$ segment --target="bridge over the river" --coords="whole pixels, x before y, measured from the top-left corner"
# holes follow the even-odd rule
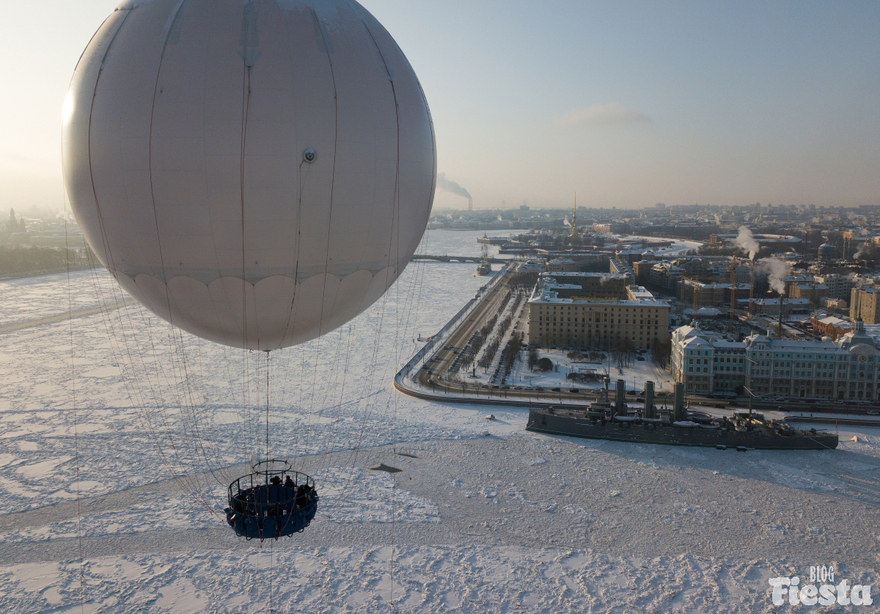
[[[481,256],[466,256],[444,255],[426,255],[414,254],[411,260],[416,261],[440,262],[445,263],[478,263],[482,261]],[[504,259],[493,257],[488,258],[488,263],[499,264],[504,264],[510,261],[509,259]]]

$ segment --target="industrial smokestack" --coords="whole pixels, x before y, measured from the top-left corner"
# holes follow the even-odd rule
[[[618,379],[616,387],[615,408],[615,415],[625,415],[625,383],[623,379]]]
[[[778,337],[780,340],[783,339],[783,324],[782,320],[783,314],[783,296],[785,295],[780,294],[779,312],[778,325]]]
[[[473,209],[473,202],[471,197],[468,197],[468,211],[472,211]]]
[[[643,415],[646,418],[656,418],[654,403],[654,381],[646,381],[645,386],[644,406]]]
[[[748,313],[750,319],[753,316],[754,312],[754,297],[755,275],[755,265],[753,262],[750,267],[750,281],[749,294]]]

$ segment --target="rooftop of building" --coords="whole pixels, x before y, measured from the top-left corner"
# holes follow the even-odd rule
[[[684,284],[692,286],[696,286],[702,289],[728,289],[732,287],[732,284],[727,282],[703,282],[690,279],[685,279]],[[748,290],[750,285],[748,282],[735,284],[738,290]]]
[[[627,286],[627,299],[614,299],[602,297],[593,298],[576,296],[565,298],[559,298],[557,290],[564,290],[573,291],[582,290],[581,286],[574,284],[559,283],[551,277],[542,276],[535,287],[529,300],[530,303],[573,305],[586,305],[584,304],[615,306],[669,307],[669,303],[664,300],[659,300],[648,290],[641,286],[635,285]],[[625,279],[625,275],[614,275],[616,277]]]
[[[783,298],[783,304],[791,306],[806,305],[811,305],[812,301],[807,298]],[[771,306],[780,304],[780,299],[776,297],[771,298],[765,298],[751,299],[756,305],[766,305]],[[740,300],[746,300],[745,298]]]
[[[836,341],[824,340],[780,338],[770,331],[766,334],[755,333],[741,341],[728,340],[717,333],[702,330],[697,326],[691,325],[680,327],[672,332],[672,341],[688,349],[715,348],[733,349],[738,348],[747,348],[761,344],[767,345],[774,352],[820,354],[851,355],[849,354],[880,356],[880,325],[872,325],[875,329],[869,332],[868,327],[860,322],[855,323],[854,329],[843,335]]]
[[[543,274],[542,277],[565,278],[606,278],[624,280],[626,279],[626,275],[618,273],[600,272],[553,272]]]
[[[824,324],[833,325],[851,325],[851,322],[847,320],[833,316],[825,316],[827,317],[817,318],[817,321]],[[877,333],[880,335],[880,332]]]

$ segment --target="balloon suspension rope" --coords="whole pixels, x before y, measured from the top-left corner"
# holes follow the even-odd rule
[[[75,460],[76,482],[77,533],[79,561],[80,599],[80,611],[84,614],[85,594],[85,570],[83,544],[82,519],[82,504],[78,423],[76,388],[76,366],[75,355],[71,281],[70,252],[66,206],[65,202],[64,217],[66,274],[68,306],[68,329],[71,350],[70,355],[71,381],[70,385],[72,408]]]
[[[269,392],[270,394],[270,364],[269,359],[270,355],[270,351],[266,350],[265,355],[266,353],[266,460],[270,460],[269,435],[270,409]]]
[[[270,460],[270,443],[269,436],[270,414],[270,351],[266,349],[266,427],[266,460]],[[269,604],[268,612],[275,612],[273,606],[273,585],[274,563],[274,553],[271,540],[269,546],[269,565],[268,582]]]

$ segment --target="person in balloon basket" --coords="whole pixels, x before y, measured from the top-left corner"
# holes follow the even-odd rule
[[[312,500],[312,487],[307,484],[298,486],[296,493],[296,509],[302,509],[308,506]]]

